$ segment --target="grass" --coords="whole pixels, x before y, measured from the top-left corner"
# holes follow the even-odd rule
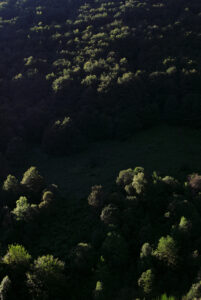
[[[201,148],[201,130],[174,127],[168,126],[164,126],[150,129],[139,133],[132,138],[123,142],[121,141],[110,141],[94,143],[89,149],[84,152],[64,157],[53,157],[45,154],[36,149],[31,152],[24,164],[23,168],[19,168],[14,172],[18,175],[21,174],[32,165],[37,166],[40,171],[45,177],[49,183],[57,183],[65,195],[70,195],[76,198],[85,198],[89,193],[91,186],[95,184],[102,184],[107,188],[113,185],[120,170],[137,166],[143,166],[147,171],[151,172],[154,170],[162,172],[164,175],[181,176],[186,176],[187,173],[193,171],[201,171],[201,158],[200,154]],[[189,170],[181,170],[185,164],[189,166]]]

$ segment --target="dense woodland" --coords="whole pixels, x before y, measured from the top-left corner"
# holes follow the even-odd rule
[[[49,156],[64,157],[88,151],[94,144],[112,140],[123,142],[152,127],[172,126],[185,132],[186,128],[192,128],[200,132],[201,116],[201,2],[197,0],[116,0],[112,1],[100,0],[0,0],[0,239],[0,300],[65,300],[90,300],[112,299],[121,300],[174,298],[186,300],[201,299],[201,174],[201,170],[192,170],[189,166],[190,161],[185,161],[176,177],[159,171],[150,172],[142,167],[130,165],[129,169],[121,170],[112,184],[106,187],[98,182],[89,189],[87,197],[74,198],[70,192],[64,193],[57,184],[48,182],[45,174],[40,175],[40,165],[21,172],[23,162],[33,148]]]

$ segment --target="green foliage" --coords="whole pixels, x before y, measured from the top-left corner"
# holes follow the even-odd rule
[[[148,270],[144,272],[143,272],[138,280],[138,286],[141,287],[145,295],[150,295],[153,291],[154,279],[154,275],[152,270],[150,269]]]
[[[9,295],[11,290],[11,281],[8,276],[5,276],[2,280],[0,286],[0,299],[2,300],[6,300],[10,299]]]
[[[65,286],[64,263],[58,259],[53,257],[52,255],[45,255],[47,256],[42,256],[36,259],[31,269],[27,274],[27,283],[29,290],[32,295],[34,299],[52,299],[50,300],[57,299],[62,299],[62,296],[64,296]]]
[[[52,85],[52,87],[54,92],[57,93],[61,91],[61,92],[66,89],[69,88],[72,83],[72,79],[69,74],[64,75],[66,76],[60,76],[59,78],[55,79]]]
[[[153,250],[149,243],[144,243],[142,246],[140,254],[140,257],[143,258],[151,255]]]
[[[0,272],[2,279],[7,273],[12,281],[13,299],[73,299],[80,300],[91,299],[95,294],[104,299],[132,299],[153,297],[144,290],[150,290],[152,278],[148,270],[154,270],[158,296],[165,291],[180,299],[193,282],[200,282],[196,275],[200,269],[201,227],[201,179],[199,173],[189,176],[187,184],[182,184],[189,172],[200,172],[200,126],[201,120],[200,55],[201,1],[189,0],[143,1],[137,0],[115,1],[97,0],[93,1],[71,0],[5,0],[0,2],[0,154],[0,178],[2,183],[11,170],[18,175],[30,162],[49,170],[47,180],[54,178],[62,188],[62,194],[54,202],[56,194],[50,190],[44,191],[44,181],[36,169],[28,170],[20,184],[14,176],[9,175],[4,183],[1,195],[0,225],[2,254],[9,243],[23,243],[33,254],[34,258],[47,252],[68,262],[66,270],[39,272],[35,262],[28,274],[28,284],[31,294],[26,292],[23,270],[22,278],[2,261]],[[128,169],[120,172],[117,182],[118,188],[110,182],[120,168],[132,166],[144,162],[147,172],[162,171],[153,175],[152,182],[142,168]],[[56,280],[52,273],[68,273],[68,280],[64,280],[68,291],[61,284],[60,275]],[[95,152],[98,157],[98,164],[87,169],[89,157]],[[97,182],[103,183],[104,187],[93,187],[87,203],[86,197],[90,186]],[[101,262],[91,261],[91,250],[101,257]],[[68,260],[71,248],[75,250],[74,263]],[[83,149],[85,144],[89,149],[84,154],[70,155]],[[41,152],[41,146],[46,153],[65,156],[54,158]],[[100,218],[89,207],[95,207],[98,213],[102,210]],[[177,125],[166,128],[162,126],[165,122]],[[108,230],[118,230],[119,233],[107,235]],[[30,203],[39,203],[40,211]],[[12,215],[17,220],[24,220],[27,222],[14,222]],[[136,283],[141,273],[140,288]],[[185,160],[189,162],[187,168],[183,167]],[[157,123],[160,128],[151,130]],[[37,219],[31,217],[38,211]],[[158,175],[168,172],[171,176]],[[91,143],[102,140],[98,145]],[[157,250],[151,248],[158,244]],[[47,283],[47,277],[53,278]],[[40,261],[38,265],[45,265]]]
[[[102,210],[100,217],[101,221],[106,224],[116,224],[120,221],[119,220],[120,215],[118,207],[113,204],[108,204],[110,205],[105,206]]]
[[[47,202],[52,202],[54,197],[54,196],[53,192],[49,191],[45,191],[42,196],[42,201]]]
[[[125,188],[125,186],[131,184],[133,180],[134,172],[132,169],[126,169],[128,170],[124,170],[120,171],[118,176],[116,180],[117,185],[118,185],[123,188]]]
[[[201,281],[198,282],[192,285],[188,293],[185,298],[185,299],[190,300],[199,299],[201,296]]]
[[[147,180],[144,173],[142,172],[137,173],[139,174],[134,175],[132,183],[132,185],[135,190],[137,194],[141,194],[145,192],[145,189],[147,184]]]
[[[186,218],[183,216],[182,216],[180,220],[179,226],[179,230],[181,230],[183,232],[189,232],[189,229],[190,231],[192,225],[190,221]]]
[[[101,281],[97,281],[96,283],[96,287],[94,291],[93,290],[94,298],[97,299],[103,299],[104,297],[103,295],[104,287],[103,283]]]
[[[164,176],[166,177],[162,178],[162,180],[165,184],[170,185],[174,187],[177,185],[178,185],[178,181],[174,178],[170,176]]]
[[[24,186],[29,190],[32,192],[36,193],[40,193],[44,187],[44,179],[39,173],[36,167],[30,167],[24,174],[21,182],[22,186]]]
[[[15,217],[17,221],[21,221],[26,220],[24,221],[31,219],[36,211],[37,209],[37,205],[30,204],[25,196],[21,196],[16,202],[16,207],[12,212],[12,213]]]
[[[9,174],[3,184],[3,185],[2,189],[7,192],[16,193],[20,192],[19,191],[19,187],[20,188],[19,182],[15,176]]]
[[[91,206],[95,208],[101,208],[104,204],[105,198],[105,194],[102,186],[100,185],[94,185],[96,186],[92,186],[90,196],[89,194],[88,200],[88,204]]]
[[[178,251],[177,246],[175,240],[169,235],[165,237],[161,237],[159,240],[157,248],[154,252],[154,255],[160,260],[164,263],[171,267],[175,267],[178,263]]]
[[[131,72],[127,72],[129,73],[124,73],[121,78],[120,76],[117,81],[117,82],[119,85],[131,83],[133,79],[133,73]]]
[[[8,250],[6,254],[3,258],[3,262],[11,267],[12,269],[21,268],[21,267],[26,268],[29,266],[31,260],[31,256],[24,247],[18,244],[14,245],[10,245],[8,246]]]

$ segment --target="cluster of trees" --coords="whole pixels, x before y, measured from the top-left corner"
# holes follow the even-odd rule
[[[200,49],[201,3],[197,0],[160,1],[156,0],[117,0],[113,1],[99,0],[86,1],[80,0],[5,0],[0,2],[0,180],[0,299],[49,299],[87,299],[152,299],[166,293],[185,300],[201,299],[201,175],[190,174],[185,181],[155,173],[148,175],[142,167],[120,171],[114,186],[109,191],[100,185],[93,186],[87,200],[74,201],[69,194],[68,199],[60,194],[56,185],[48,185],[35,167],[28,168],[20,180],[8,172],[10,166],[18,167],[30,146],[39,145],[47,153],[64,155],[81,150],[95,140],[116,138],[123,139],[142,129],[165,121],[174,124],[200,126],[201,122]]]
[[[5,228],[11,226],[13,228],[15,221],[28,221],[33,219],[35,215],[39,213],[41,209],[46,208],[57,198],[58,192],[57,186],[54,184],[47,186],[43,177],[39,173],[36,167],[30,167],[24,174],[20,182],[14,175],[9,174],[5,180],[2,185],[1,194],[1,225]]]
[[[72,203],[67,208],[69,215],[64,211],[68,201],[59,194],[56,186],[52,185],[47,187],[44,180],[35,167],[31,167],[24,174],[20,183],[14,175],[9,175],[2,185],[1,200],[1,261],[0,273],[1,277],[0,292],[1,299],[81,299],[154,299],[165,293],[173,296],[177,299],[192,300],[201,298],[201,259],[200,255],[201,243],[200,237],[201,231],[201,176],[197,174],[191,174],[187,177],[185,182],[170,176],[159,175],[155,172],[149,174],[141,167],[123,170],[119,174],[116,180],[116,185],[107,190],[101,185],[92,186],[88,199],[79,203],[76,210],[72,212]],[[45,254],[43,246],[44,240],[38,238],[45,225],[45,235],[50,231],[49,223],[53,223],[52,230],[56,231],[55,243],[60,254],[55,249],[50,252],[51,246],[51,240],[47,242]],[[62,222],[71,216],[67,236]],[[38,246],[32,248],[34,238]]]
[[[196,0],[163,1],[147,0],[105,1],[101,0],[87,1],[44,1],[38,0],[14,1],[6,0],[0,3],[0,125],[2,133],[0,139],[0,151],[9,157],[11,148],[20,147],[19,143],[36,143],[41,145],[45,151],[55,154],[64,154],[81,148],[77,146],[99,139],[120,138],[127,136],[138,130],[165,120],[170,122],[200,126],[200,56],[199,50],[200,44],[200,2]],[[68,130],[61,130],[55,125],[70,117],[73,126]],[[55,139],[55,130],[63,132]],[[73,142],[68,141],[69,134],[74,136]],[[55,140],[56,146],[51,146],[51,140]],[[12,141],[18,139],[18,144]]]

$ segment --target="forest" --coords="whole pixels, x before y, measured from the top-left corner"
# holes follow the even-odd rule
[[[188,300],[201,299],[201,83],[201,2],[197,0],[63,0],[0,0],[0,300],[98,300],[177,299]]]

